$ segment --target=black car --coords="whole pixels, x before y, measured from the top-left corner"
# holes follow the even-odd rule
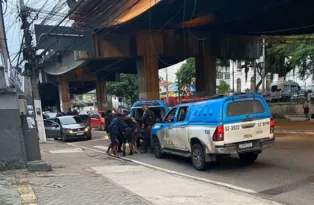
[[[85,124],[82,119],[78,116],[61,116],[51,119],[44,120],[44,123],[46,135],[47,138],[53,138],[56,140],[60,138],[65,142],[66,141],[72,139],[83,138],[87,138],[88,140],[92,140],[91,127]]]

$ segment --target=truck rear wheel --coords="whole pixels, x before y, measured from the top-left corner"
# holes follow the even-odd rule
[[[242,153],[244,154],[239,154],[240,161],[244,164],[247,165],[253,164],[258,157],[259,154],[257,153]]]
[[[208,164],[207,163],[205,160],[205,152],[203,146],[199,143],[195,143],[197,144],[192,145],[192,163],[195,169],[199,171],[202,171],[206,169]]]

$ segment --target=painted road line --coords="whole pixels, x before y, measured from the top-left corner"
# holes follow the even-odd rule
[[[23,205],[39,205],[37,198],[31,186],[27,183],[21,183],[23,184],[18,184],[18,188],[20,195],[21,200]]]
[[[252,194],[257,194],[257,192],[253,190],[237,186],[230,184],[215,181],[199,177],[197,177],[179,172],[166,169],[152,165],[135,160],[126,157],[122,157],[118,158],[114,157],[112,158],[119,159],[129,161],[147,167],[157,170],[159,170],[167,173],[172,174],[179,176],[184,177],[191,179],[196,180],[203,182],[208,183],[219,186],[228,188],[230,189],[239,191]],[[97,152],[101,153],[105,153],[105,152],[90,148],[82,146],[79,146],[74,144],[68,143],[69,145],[79,147],[83,149],[91,150]]]
[[[109,148],[106,146],[96,145],[98,146],[94,146],[92,147],[96,148],[104,150],[107,150]],[[126,147],[129,147],[128,143],[127,145],[126,143]]]
[[[105,137],[101,139],[97,139],[89,140],[90,141],[101,141],[109,139],[106,135]],[[107,137],[107,138],[106,139],[106,137]]]
[[[75,148],[73,149],[69,149],[57,150],[53,150],[49,151],[50,153],[55,154],[71,153],[85,152],[80,148]]]
[[[99,145],[100,146],[92,146],[99,149],[106,150],[108,149],[108,147]]]

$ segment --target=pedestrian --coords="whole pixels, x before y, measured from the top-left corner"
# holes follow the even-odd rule
[[[136,118],[130,118],[130,116],[128,116],[125,120],[128,125],[128,127],[125,131],[125,134],[129,145],[129,149],[130,149],[129,155],[133,155],[133,153],[137,153],[136,150],[136,144],[137,136],[136,138],[137,130],[137,123],[135,119]]]
[[[121,135],[119,122],[119,118],[113,118],[108,128],[111,144],[111,146],[110,144],[112,150],[113,156],[118,157],[119,157],[118,153],[117,152],[117,148],[119,144],[119,135]],[[108,154],[111,155],[110,151],[107,151]]]
[[[305,121],[309,121],[310,120],[309,116],[310,108],[310,97],[307,90],[306,92],[305,90],[304,97],[304,101],[303,105],[305,117]]]
[[[119,147],[121,143],[123,156],[126,156],[126,145],[127,139],[132,133],[132,128],[125,122],[126,118],[121,116],[119,116],[114,119],[118,119],[119,123],[120,133],[118,140],[119,140]]]
[[[109,125],[110,125],[113,118],[112,113],[112,112],[109,108],[106,112],[105,123],[105,127],[104,132],[105,130],[109,139],[110,139]],[[109,145],[106,153],[109,154],[112,149],[113,145],[111,142]]]
[[[114,108],[113,118],[117,117],[121,117],[123,118],[127,116],[130,112],[128,112],[124,114],[121,113],[119,108]],[[123,144],[122,140],[124,140],[124,137],[120,142],[118,146],[118,151],[119,153],[123,153],[123,149],[122,148]]]
[[[142,151],[140,152],[144,153],[147,153],[151,145],[150,136],[152,126],[156,123],[156,119],[155,115],[153,111],[149,110],[147,105],[144,105],[143,108],[143,114],[141,118],[140,118],[136,120],[142,123],[142,127],[144,130],[144,146]]]

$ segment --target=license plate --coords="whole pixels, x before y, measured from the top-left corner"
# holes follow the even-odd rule
[[[253,147],[253,143],[251,142],[245,142],[247,143],[243,143],[239,144],[239,148],[242,149],[249,148]]]
[[[79,132],[75,135],[84,135],[84,132]]]

